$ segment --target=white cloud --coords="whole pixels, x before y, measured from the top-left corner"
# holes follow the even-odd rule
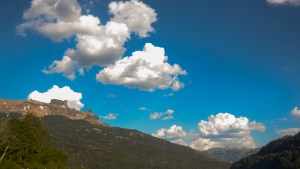
[[[262,123],[258,123],[254,121],[250,123],[247,117],[241,117],[237,118],[233,115],[228,113],[220,113],[215,116],[213,115],[210,116],[208,121],[201,120],[198,124],[199,129],[201,134],[205,136],[223,135],[230,136],[235,136],[239,135],[241,131],[246,131],[255,130],[264,131],[265,129],[264,125]]]
[[[266,1],[270,4],[277,5],[290,5],[299,6],[300,4],[300,0],[268,0]]]
[[[181,88],[185,85],[179,81],[178,76],[181,75],[187,75],[187,72],[182,69],[179,65],[175,64],[172,66],[167,62],[168,58],[165,54],[164,48],[156,47],[150,43],[146,43],[143,51],[137,51],[132,53],[132,56],[123,58],[124,59],[119,60],[114,64],[110,65],[98,73],[96,79],[100,82],[104,84],[111,84],[122,85],[126,86],[130,88],[137,88],[141,90],[148,91],[153,91],[156,89],[165,89],[172,88],[175,92]]]
[[[181,145],[185,146],[189,146],[188,145],[183,139],[174,139],[176,140],[171,140],[170,142]]]
[[[295,117],[299,117],[300,119],[300,110],[298,110],[298,107],[296,107],[291,111],[291,115],[293,115]]]
[[[220,147],[221,145],[217,142],[212,141],[209,139],[198,138],[197,140],[191,142],[189,145],[191,148],[202,151],[210,149],[214,147]]]
[[[56,60],[49,66],[49,70],[45,69],[42,71],[46,74],[59,73],[61,73],[66,77],[71,80],[74,80],[76,78],[75,65],[71,58],[65,55],[61,61],[57,60]]]
[[[233,115],[228,113],[220,113],[215,116],[211,115],[207,121],[200,121],[198,125],[199,129],[199,134],[192,131],[188,132],[184,131],[181,126],[174,125],[169,129],[161,129],[152,134],[153,136],[168,140],[172,142],[190,146],[190,147],[201,151],[210,149],[214,147],[222,147],[226,146],[245,147],[252,148],[256,147],[253,137],[251,135],[251,131],[257,130],[261,132],[265,131],[265,126],[261,123],[255,121],[251,122],[245,117],[241,117],[237,118]]]
[[[164,94],[164,97],[173,97],[174,95],[174,93],[170,93],[168,94]]]
[[[143,111],[147,111],[149,110],[145,107],[141,107],[137,109],[139,109],[139,110]]]
[[[108,115],[104,116],[100,116],[100,118],[108,120],[116,120],[118,115],[119,114],[109,113]]]
[[[151,113],[149,118],[152,120],[162,119],[163,120],[169,120],[174,118],[173,114],[174,112],[174,110],[170,109],[169,109],[165,112],[157,112]]]
[[[262,123],[259,123],[255,121],[251,122],[250,121],[249,126],[250,130],[254,130],[258,131],[263,132],[267,129],[266,128]]]
[[[233,115],[228,113],[220,113],[216,115],[217,116],[211,115],[208,120],[209,121],[202,121],[198,123],[198,127],[200,132],[200,135],[206,138],[210,139],[214,142],[218,142],[221,144],[219,145],[227,146],[251,147],[250,148],[256,147],[255,143],[252,136],[251,135],[251,131],[256,130],[261,132],[265,131],[265,127],[262,123],[258,123],[255,121],[251,122],[250,123],[248,118],[246,117],[241,117],[237,118]]]
[[[155,112],[150,114],[150,119],[153,120],[160,119],[163,115],[163,113],[159,112]]]
[[[213,147],[217,147],[221,146],[220,143],[212,141],[213,140],[201,138],[200,139],[199,135],[193,132],[185,132],[181,126],[174,125],[167,129],[163,128],[159,130],[152,134],[155,137],[161,138],[177,144],[188,146],[194,149],[199,150],[205,150],[209,149]]]
[[[291,136],[295,135],[300,132],[300,128],[288,128],[286,129],[280,129],[275,131],[276,133],[277,134],[281,136],[291,135]]]
[[[146,37],[148,36],[148,32],[153,32],[154,30],[150,23],[157,21],[157,15],[154,9],[151,8],[142,2],[137,0],[130,0],[132,1],[122,2],[114,2],[110,3],[109,8],[110,13],[114,15],[113,16],[112,21],[119,23],[125,23],[128,27],[131,32],[135,32],[136,33],[141,37]]]
[[[51,99],[56,99],[64,101],[66,100],[68,101],[68,105],[70,108],[74,108],[78,110],[79,110],[85,105],[81,103],[82,95],[81,93],[74,92],[70,87],[66,86],[62,88],[57,87],[59,86],[54,85],[53,87],[46,92],[42,93],[36,90],[32,92],[28,95],[28,100],[33,100],[49,103],[51,102]]]
[[[173,139],[177,140],[176,139],[185,137],[187,134],[183,129],[181,126],[174,125],[172,126],[168,129],[164,129],[164,128],[159,130],[152,134],[154,136],[159,138],[168,139]]]
[[[29,29],[39,32],[41,34],[50,38],[54,41],[60,41],[74,37],[77,43],[75,49],[67,49],[61,61],[54,61],[44,72],[48,74],[53,73],[61,73],[66,77],[70,79],[75,79],[79,70],[79,74],[84,74],[83,68],[90,68],[93,66],[105,66],[111,64],[120,59],[126,50],[124,47],[125,42],[130,39],[130,35],[135,32],[141,36],[139,37],[146,37],[148,33],[155,30],[150,25],[157,20],[155,11],[151,8],[142,2],[137,0],[133,0],[125,2],[112,2],[109,6],[109,10],[112,15],[112,19],[103,25],[98,17],[91,15],[82,15],[82,10],[77,0],[32,0],[30,8],[23,13],[24,23],[17,27],[19,34],[26,35],[26,31]]]

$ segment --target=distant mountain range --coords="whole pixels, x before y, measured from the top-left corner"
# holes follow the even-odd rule
[[[54,100],[50,104],[33,101],[16,101],[0,100],[0,119],[7,119],[20,118],[27,113],[30,112],[37,116],[42,117],[45,125],[49,129],[51,137],[51,143],[57,148],[63,151],[68,157],[68,166],[72,169],[84,168],[89,169],[229,169],[231,164],[206,157],[202,155],[197,151],[188,147],[175,144],[135,130],[126,129],[111,127],[99,121],[97,116],[93,115],[91,111],[83,112],[68,108],[66,102]]]
[[[218,160],[232,163],[237,161],[243,158],[256,153],[259,151],[259,148],[248,148],[230,147],[222,147],[218,148],[213,148],[205,151],[199,152],[203,155],[207,157],[213,158]]]
[[[231,169],[300,169],[300,133],[296,134],[298,135],[292,136],[286,136],[282,138],[273,141],[261,148],[259,152],[255,154],[240,160],[232,165]]]

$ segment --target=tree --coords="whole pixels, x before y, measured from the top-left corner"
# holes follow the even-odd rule
[[[27,114],[24,118],[20,119],[16,119],[6,122],[2,120],[1,126],[6,128],[0,133],[0,154],[3,154],[7,146],[9,147],[0,165],[1,169],[27,168],[34,169],[38,169],[42,168],[49,169],[58,169],[56,168],[65,169],[66,167],[67,157],[61,152],[55,149],[50,143],[50,137],[49,133],[47,129],[43,124],[41,119],[31,114]]]

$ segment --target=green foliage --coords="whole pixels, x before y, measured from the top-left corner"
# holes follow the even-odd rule
[[[29,114],[21,119],[8,120],[1,120],[0,125],[2,130],[0,134],[0,153],[2,154],[7,146],[8,146],[7,152],[0,165],[0,169],[18,169],[22,168],[39,169],[43,168],[48,169],[65,169],[66,167],[67,157],[61,152],[57,150],[49,144],[50,137],[49,133],[47,129],[43,124],[41,119],[30,114]]]
[[[237,162],[232,165],[231,169],[268,169],[266,168],[275,169],[300,169],[300,133],[298,133],[298,134],[292,137],[293,136],[286,136],[280,139],[271,142],[267,145],[265,146],[256,154],[243,159]]]
[[[50,132],[52,137],[51,142],[58,148],[64,151],[69,157],[68,166],[73,169],[82,166],[88,169],[229,169],[230,163],[222,162],[208,158],[202,156],[199,152],[188,147],[177,145],[161,139],[155,138],[147,134],[134,130],[111,127],[106,127],[98,125],[94,125],[82,120],[71,120],[62,116],[44,116],[44,122]]]

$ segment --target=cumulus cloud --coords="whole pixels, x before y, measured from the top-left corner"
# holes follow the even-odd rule
[[[154,133],[153,136],[168,140],[175,143],[177,142],[181,144],[181,145],[187,145],[193,148],[201,151],[210,149],[214,147],[222,147],[226,146],[245,147],[252,148],[256,147],[253,137],[251,135],[251,131],[257,130],[261,132],[265,131],[265,126],[261,123],[255,121],[251,122],[245,117],[241,117],[237,118],[233,115],[228,113],[219,113],[219,114],[210,116],[207,121],[202,120],[198,123],[199,133],[196,133],[192,131],[188,132],[184,131],[181,126],[174,125],[169,129],[161,129]],[[183,134],[173,134],[175,133],[185,133]],[[182,141],[186,142],[183,144]]]
[[[298,107],[295,107],[291,112],[291,116],[292,114],[295,118],[296,117],[300,118],[300,110],[298,110]]]
[[[42,71],[46,74],[58,73],[62,73],[64,76],[71,80],[74,80],[76,77],[75,67],[74,62],[70,57],[66,56],[65,55],[61,61],[57,60],[54,61],[49,67],[49,69],[45,69]]]
[[[237,118],[233,115],[228,113],[220,113],[216,115],[217,116],[211,115],[208,119],[208,121],[201,120],[198,124],[198,127],[201,135],[206,138],[210,139],[214,142],[219,142],[221,145],[226,146],[232,146],[249,147],[251,148],[256,147],[255,143],[252,136],[251,135],[251,131],[252,131],[256,130],[261,132],[265,131],[265,126],[261,123],[255,122],[257,121],[249,122],[249,118],[245,117],[241,117]]]
[[[111,113],[107,114],[109,115],[104,116],[100,116],[100,118],[108,120],[116,120],[118,115],[119,114]]]
[[[255,121],[251,122],[250,121],[249,126],[250,130],[254,130],[258,131],[263,132],[267,129],[266,128],[262,123],[259,123]]]
[[[148,91],[153,91],[156,89],[165,89],[172,88],[172,90],[176,91],[184,87],[184,84],[179,81],[178,76],[181,75],[187,75],[187,72],[178,65],[177,64],[171,65],[167,62],[168,58],[165,54],[164,48],[156,47],[150,43],[146,43],[144,47],[143,51],[137,51],[132,53],[132,56],[124,58],[111,65],[100,71],[97,75],[96,80],[104,84],[109,84],[122,85],[126,86],[130,88],[137,88],[141,90]]]
[[[131,0],[133,1],[121,2],[114,2],[110,3],[109,7],[109,11],[113,16],[112,21],[120,23],[125,23],[128,27],[131,32],[135,32],[137,34],[141,37],[146,37],[148,36],[148,32],[153,32],[154,30],[150,23],[157,21],[157,15],[155,11],[151,8],[145,4],[137,0]]]
[[[149,32],[153,32],[152,23],[156,21],[156,17],[157,15],[153,9],[139,0],[133,0],[125,2],[111,2],[109,6],[109,12],[112,16],[111,20],[104,24],[103,25],[98,17],[91,15],[83,15],[82,10],[77,0],[32,0],[30,8],[25,11],[23,15],[24,23],[20,24],[17,28],[18,33],[25,36],[27,30],[33,30],[41,34],[50,38],[54,41],[60,41],[74,37],[77,43],[75,48],[67,49],[61,61],[56,60],[46,69],[43,71],[47,74],[56,73],[61,73],[66,77],[70,79],[75,79],[78,73],[83,74],[83,68],[90,68],[93,66],[105,66],[111,64],[120,59],[126,50],[124,47],[125,42],[129,40],[132,33],[136,33],[141,37],[146,37]]]
[[[68,105],[70,108],[74,108],[78,110],[80,110],[84,105],[85,104],[81,103],[82,95],[81,93],[75,92],[69,87],[67,86],[61,88],[56,85],[55,84],[52,88],[47,91],[43,93],[36,90],[32,92],[28,95],[28,100],[33,100],[49,103],[51,102],[51,99],[56,99],[64,101],[66,100],[68,101]]]
[[[191,148],[202,151],[210,149],[214,147],[219,147],[221,146],[219,142],[215,142],[210,140],[210,139],[199,138],[196,140],[191,142],[189,145]]]
[[[237,136],[242,133],[239,132],[244,131],[256,130],[263,131],[265,130],[265,126],[261,123],[256,123],[258,122],[254,121],[250,123],[248,118],[246,117],[241,117],[237,118],[233,115],[228,113],[220,113],[216,115],[217,116],[211,115],[208,119],[208,121],[201,120],[198,124],[199,130],[202,135],[207,136],[221,135],[232,136]]]
[[[299,6],[300,4],[300,0],[268,0],[266,1],[270,4],[277,5],[290,5]]]
[[[152,134],[155,137],[164,139],[177,144],[188,146],[194,149],[199,150],[205,150],[209,149],[213,147],[220,147],[221,145],[217,142],[215,142],[209,139],[200,138],[199,135],[191,131],[189,132],[184,131],[182,127],[180,126],[174,125],[167,129],[163,128],[159,130]]]
[[[276,133],[277,134],[281,136],[291,135],[291,136],[295,135],[300,132],[300,128],[288,128],[286,129],[280,129],[275,131]]]
[[[169,109],[165,112],[157,112],[151,113],[149,118],[152,120],[162,119],[163,120],[169,120],[174,118],[173,114],[174,112],[174,110],[170,109]]]
[[[177,139],[185,137],[187,134],[183,129],[181,126],[174,125],[172,126],[168,129],[163,128],[159,130],[152,134],[154,136],[159,138],[168,139],[172,139],[177,140]]]

